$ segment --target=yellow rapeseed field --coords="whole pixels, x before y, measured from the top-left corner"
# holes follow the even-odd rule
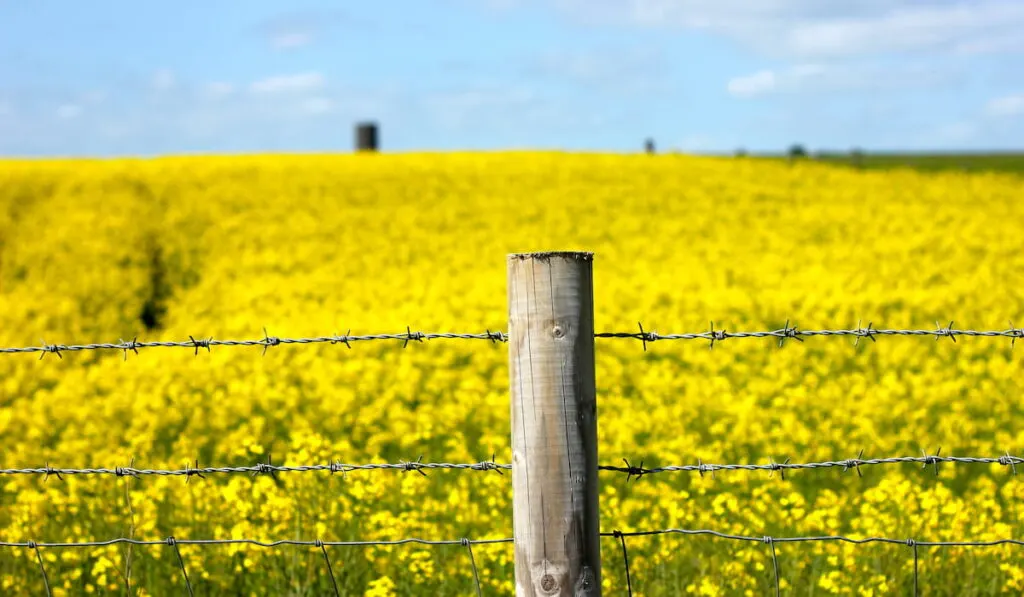
[[[144,160],[0,162],[0,347],[129,340],[246,339],[373,333],[505,330],[507,253],[569,249],[594,251],[596,331],[696,332],[779,329],[788,321],[802,329],[880,327],[1005,329],[1024,324],[1024,207],[1021,180],[1010,175],[862,172],[816,164],[732,159],[512,152],[487,154],[212,157]],[[510,461],[507,347],[499,343],[438,339],[403,347],[401,341],[263,347],[162,348],[41,354],[0,354],[0,467],[183,467],[386,462]],[[995,457],[1024,450],[1021,350],[1005,338],[883,337],[875,341],[816,337],[779,346],[772,339],[654,342],[645,353],[635,339],[597,339],[600,462],[645,465],[793,462],[933,454]],[[180,477],[0,475],[0,542],[78,542],[114,538],[307,540],[492,538],[512,535],[510,474],[444,470],[420,474],[387,470]],[[629,482],[619,473],[601,472],[602,530],[709,529],[751,536],[850,535],[938,541],[1022,538],[1024,479],[1006,465],[898,464],[844,472],[839,468],[787,472],[664,473]],[[771,545],[667,534],[628,539],[634,595],[764,595],[775,589]],[[323,553],[315,547],[183,546],[179,552],[197,595],[332,595]],[[915,550],[906,544],[775,543],[783,594],[911,594]],[[472,595],[472,571],[465,546],[328,547],[342,595]],[[38,549],[52,594],[185,594],[184,578],[173,546]],[[982,595],[1024,592],[1023,547],[918,547],[921,595]],[[36,550],[26,547],[0,547],[0,594],[45,594]],[[472,547],[485,595],[512,593],[512,547],[500,544]],[[626,594],[620,543],[609,537],[603,543],[605,593]]]

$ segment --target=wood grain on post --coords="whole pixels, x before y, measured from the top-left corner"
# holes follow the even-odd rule
[[[593,310],[592,253],[556,252],[509,255],[508,269],[510,391],[511,395],[514,559],[517,596],[599,596],[601,592]]]

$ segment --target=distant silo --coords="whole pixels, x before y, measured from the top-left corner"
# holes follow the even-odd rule
[[[379,141],[378,134],[378,125],[374,122],[361,122],[356,125],[355,136],[355,147],[356,151],[378,151],[378,145]]]

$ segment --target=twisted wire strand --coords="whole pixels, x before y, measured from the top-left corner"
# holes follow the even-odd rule
[[[481,333],[425,332],[413,331],[408,326],[406,332],[357,335],[350,334],[308,337],[275,337],[265,333],[263,338],[236,340],[189,336],[189,340],[175,341],[140,341],[136,338],[129,341],[121,340],[117,342],[74,344],[49,344],[44,341],[40,346],[0,347],[0,354],[39,353],[42,359],[47,353],[62,357],[62,353],[95,350],[108,350],[123,351],[126,359],[129,351],[138,354],[140,348],[192,348],[197,356],[200,348],[208,351],[213,347],[232,347],[263,346],[265,355],[267,348],[293,344],[343,344],[350,348],[352,342],[383,341],[401,341],[404,347],[410,343],[438,339],[485,340],[495,343],[508,341],[507,332],[487,330]],[[953,329],[953,321],[944,327],[936,323],[935,329],[896,329],[874,328],[871,323],[864,327],[845,329],[802,330],[787,323],[783,328],[763,331],[739,331],[715,330],[713,321],[708,331],[691,333],[675,333],[663,334],[645,330],[640,323],[639,331],[619,332],[602,332],[594,334],[595,338],[618,339],[631,339],[641,341],[646,349],[648,343],[659,341],[686,340],[706,340],[712,349],[716,343],[728,339],[759,338],[774,338],[780,340],[780,346],[787,338],[802,341],[807,337],[854,337],[857,344],[863,337],[875,341],[880,336],[919,336],[940,338],[947,337],[955,342],[958,337],[1010,337],[1012,347],[1018,338],[1024,338],[1024,328],[1016,328],[1010,321],[1010,328],[1002,330]]]
[[[985,541],[921,541],[913,539],[900,539],[876,536],[860,538],[853,538],[841,535],[799,536],[794,537],[748,536],[732,534],[706,529],[690,529],[668,528],[666,529],[635,531],[618,531],[622,536],[629,537],[668,535],[673,534],[692,536],[711,536],[722,539],[745,542],[751,542],[767,544],[774,543],[837,542],[859,545],[876,543],[900,545],[911,547],[992,547],[1004,545],[1017,545],[1024,546],[1024,540],[1008,538]],[[601,533],[602,536],[617,536],[612,533]]]
[[[356,471],[371,471],[394,470],[402,472],[416,472],[426,475],[425,471],[437,470],[492,471],[502,474],[513,467],[508,463],[499,463],[493,460],[470,463],[424,462],[420,459],[390,463],[348,464],[340,463],[297,465],[276,465],[269,461],[246,466],[188,466],[178,469],[153,469],[129,467],[99,468],[62,468],[50,466],[0,469],[0,475],[36,475],[48,478],[54,476],[62,480],[64,476],[87,475],[107,475],[119,477],[164,476],[202,477],[213,474],[230,474],[271,475],[278,473],[314,472],[345,473]],[[1010,467],[1014,475],[1018,464],[1024,465],[1024,458],[1007,454],[997,457],[940,456],[941,448],[933,455],[868,458],[859,457],[841,460],[799,463],[789,461],[777,462],[773,460],[765,464],[719,464],[699,462],[693,465],[672,465],[660,467],[644,467],[642,462],[637,466],[624,459],[625,466],[611,465],[599,465],[599,470],[624,474],[631,479],[653,474],[676,472],[695,472],[701,475],[724,471],[763,471],[784,473],[788,470],[841,468],[844,472],[853,468],[861,475],[861,467],[910,463],[921,464],[923,468],[931,466],[937,471],[938,463],[950,463],[964,465],[998,465]]]
[[[264,541],[253,539],[177,539],[172,536],[161,540],[146,540],[122,537],[98,541],[60,542],[22,542],[0,541],[0,547],[34,549],[39,562],[47,592],[49,587],[39,548],[86,548],[125,544],[144,546],[171,546],[175,551],[189,594],[192,595],[192,588],[178,545],[247,545],[265,548],[288,546],[314,547],[321,550],[330,569],[330,562],[325,548],[329,546],[352,547],[379,546],[394,546],[414,544],[433,546],[462,546],[468,548],[477,593],[480,594],[480,582],[471,545],[515,543],[513,538],[432,540],[419,538],[410,538],[394,540],[357,540],[351,541],[289,540]],[[664,528],[651,530],[601,532],[600,537],[617,539],[622,548],[628,591],[632,595],[632,586],[626,542],[626,537],[642,537],[666,535],[709,536],[726,540],[763,544],[769,546],[774,570],[774,586],[776,594],[780,592],[781,576],[775,545],[781,543],[833,542],[860,545],[879,543],[906,546],[913,550],[914,593],[918,594],[919,574],[918,547],[992,547],[1006,545],[1024,546],[1024,540],[1008,538],[985,541],[956,540],[950,541],[926,541],[875,536],[856,538],[840,535],[797,536],[790,537],[751,536],[726,533],[709,529]],[[334,583],[333,570],[329,572]]]
[[[359,464],[334,463],[286,466],[273,464],[269,462],[245,466],[233,466],[209,467],[189,466],[179,469],[148,469],[129,467],[99,468],[58,468],[49,466],[28,468],[12,468],[0,469],[0,475],[41,475],[46,477],[55,476],[61,479],[65,476],[84,475],[109,475],[119,477],[166,476],[203,477],[210,474],[232,474],[271,475],[278,473],[311,472],[323,471],[343,474],[354,471],[398,470],[404,472],[418,472],[425,475],[424,471],[446,469],[502,472],[511,469],[511,465],[487,461],[472,463],[423,462],[419,460],[394,463],[381,463]]]
[[[952,320],[944,327],[937,322],[935,329],[894,329],[874,328],[870,322],[863,328],[859,322],[857,328],[847,329],[834,329],[802,330],[790,325],[788,320],[783,328],[763,331],[742,331],[730,332],[724,329],[716,330],[712,321],[708,331],[693,333],[680,333],[662,334],[644,329],[642,323],[638,323],[638,332],[604,332],[594,334],[598,338],[634,339],[642,342],[645,351],[648,344],[656,341],[689,340],[705,340],[709,342],[709,348],[714,348],[715,343],[730,339],[759,338],[778,338],[780,348],[786,339],[794,339],[802,342],[805,337],[855,337],[855,346],[863,337],[875,342],[878,337],[891,336],[916,336],[933,337],[937,340],[946,336],[956,343],[957,337],[1010,337],[1012,348],[1017,338],[1024,338],[1024,328],[1016,328],[1011,321],[1007,330],[990,330],[956,329]]]
[[[945,463],[976,465],[988,465],[997,464],[1010,467],[1013,474],[1016,475],[1016,466],[1024,463],[1024,458],[1010,455],[1008,452],[998,457],[940,456],[941,447],[932,455],[922,452],[922,456],[907,456],[863,459],[863,451],[859,457],[839,460],[799,463],[790,462],[788,459],[782,462],[775,462],[773,458],[766,464],[718,464],[699,462],[694,465],[675,465],[645,468],[642,462],[637,466],[624,459],[625,466],[617,466],[603,465],[598,468],[602,470],[622,473],[631,478],[654,474],[673,472],[697,472],[702,476],[706,473],[713,474],[717,471],[778,471],[783,475],[788,470],[840,468],[844,471],[854,469],[861,476],[861,467],[907,463],[920,464],[924,467],[932,466],[938,473],[938,464]]]
[[[123,537],[118,537],[105,540],[69,542],[27,542],[0,541],[0,547],[24,547],[33,549],[44,548],[81,548],[102,547],[121,544],[129,544],[138,546],[213,545],[248,545],[265,548],[274,548],[282,546],[323,547],[354,547],[397,546],[413,544],[432,546],[465,546],[467,541],[472,545],[480,545],[512,543],[513,538],[435,540],[416,538],[408,538],[393,540],[362,540],[340,541],[302,540],[290,539],[267,541],[246,538],[224,539],[182,539],[174,538],[145,540]]]
[[[233,347],[262,346],[265,353],[268,348],[282,345],[297,344],[343,344],[350,349],[353,342],[384,341],[403,341],[403,348],[410,342],[420,342],[437,339],[486,340],[496,343],[507,341],[507,334],[499,331],[486,331],[482,333],[420,332],[407,328],[407,332],[360,335],[353,335],[349,333],[341,335],[290,338],[269,336],[266,332],[264,338],[243,340],[221,340],[190,336],[188,341],[140,341],[136,338],[130,341],[121,340],[117,342],[76,344],[47,344],[44,340],[41,346],[9,347],[0,347],[0,353],[41,353],[40,359],[49,353],[61,357],[62,353],[95,350],[114,350],[123,351],[126,359],[129,351],[139,354],[139,349],[154,348],[191,348],[197,356],[201,348],[209,351],[213,347]]]
[[[0,547],[40,549],[45,548],[84,548],[109,546],[119,544],[129,544],[140,546],[213,545],[249,545],[257,547],[272,548],[283,546],[322,547],[396,546],[414,544],[430,546],[457,546],[514,543],[514,538],[470,539],[466,538],[435,540],[419,538],[408,538],[393,540],[365,540],[333,541],[288,539],[269,541],[246,538],[220,539],[180,539],[172,537],[152,540],[118,537],[105,540],[66,542],[0,541]],[[600,533],[600,537],[611,537],[621,541],[623,537],[636,537],[665,535],[710,536],[727,540],[767,544],[779,543],[836,542],[859,545],[875,543],[923,547],[992,547],[1004,545],[1015,545],[1024,546],[1024,540],[1007,538],[984,541],[957,540],[949,541],[933,541],[875,536],[856,538],[840,535],[794,536],[786,537],[737,535],[708,529],[665,528],[652,530],[622,531],[618,530]]]

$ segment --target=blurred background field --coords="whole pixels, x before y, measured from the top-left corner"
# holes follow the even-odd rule
[[[596,331],[696,332],[715,329],[837,328],[935,326],[1000,329],[1023,322],[1024,216],[1016,174],[853,169],[809,161],[543,152],[372,155],[279,155],[132,160],[4,161],[0,167],[0,347],[126,340],[291,336],[421,331],[482,332],[506,327],[505,256],[512,251],[594,250]],[[241,348],[162,349],[54,354],[0,355],[0,467],[186,466],[389,461],[509,462],[509,408],[506,346],[432,339],[402,348],[402,342]],[[886,338],[874,342],[818,337],[778,347],[773,340],[655,343],[597,340],[600,462],[646,465],[823,460],[922,454],[997,456],[1024,450],[1019,353],[1006,338]],[[495,472],[435,471],[427,475],[383,471],[192,477],[2,477],[0,536],[5,541],[80,541],[112,538],[444,539],[511,537],[511,481]],[[601,475],[602,531],[682,527],[760,536],[835,534],[942,540],[1020,537],[1024,483],[1005,466],[905,466],[787,473],[664,474],[631,481],[609,472]],[[774,587],[769,547],[700,537],[667,536],[629,539],[632,585],[637,595],[763,595]],[[323,555],[313,548],[180,547],[197,594],[329,595]],[[776,545],[785,593],[878,595],[911,591],[913,558],[907,546]],[[464,546],[329,549],[343,595],[472,594],[472,575]],[[54,595],[182,593],[181,570],[170,546],[40,550]],[[983,595],[1024,591],[1020,547],[920,549],[922,595]],[[0,581],[5,595],[40,594],[43,582],[33,549],[0,547]],[[473,547],[485,594],[509,594],[512,588],[512,548],[496,545]],[[625,591],[618,543],[603,542],[604,580],[609,595]]]
[[[815,160],[827,163],[867,169],[911,169],[925,172],[948,171],[1002,173],[1019,174],[1024,173],[1024,154],[1010,152],[994,153],[957,153],[953,152],[925,154],[916,153],[878,152],[832,152],[824,150],[813,153]]]

